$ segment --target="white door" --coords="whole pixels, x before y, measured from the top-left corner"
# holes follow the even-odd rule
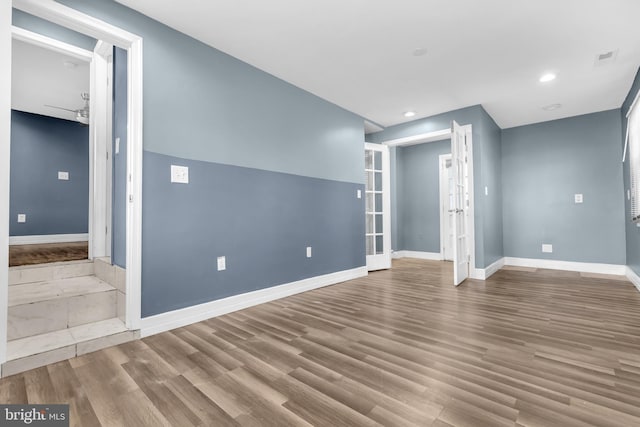
[[[440,155],[440,216],[441,254],[444,261],[453,261],[453,253],[454,243],[453,234],[454,214],[455,210],[454,205],[454,192],[452,166],[452,158],[451,154]]]
[[[390,214],[390,170],[389,149],[386,145],[365,143],[365,212],[366,218],[366,255],[367,267],[369,271],[391,268],[391,236],[390,231],[391,227]]]
[[[454,121],[452,123],[452,137],[451,141],[452,147],[453,196],[453,237],[454,247],[453,252],[454,274],[454,285],[458,285],[464,281],[469,275],[469,260],[467,228],[467,211],[469,207],[468,178],[468,151],[467,146],[466,133],[464,129]]]

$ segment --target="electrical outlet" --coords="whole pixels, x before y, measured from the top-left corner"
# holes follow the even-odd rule
[[[574,200],[576,204],[580,204],[583,203],[583,194],[575,194],[574,196]]]
[[[362,198],[362,193],[360,189],[358,189],[357,192],[357,198],[360,199]]]
[[[17,222],[20,223],[26,223],[26,214],[18,214],[17,217]]]
[[[58,171],[58,180],[69,180],[69,172],[65,171]]]
[[[185,166],[171,165],[171,182],[176,183],[189,184],[189,168]]]
[[[118,154],[119,154],[120,150],[120,139],[119,137],[115,139],[115,153]]]
[[[311,258],[312,256],[312,246],[311,248],[310,246],[306,248],[306,256],[307,258]]]
[[[488,196],[488,186],[485,186],[485,195]]]
[[[552,244],[542,244],[542,252],[545,253],[551,253],[553,252],[553,248]]]
[[[226,270],[226,257],[224,256],[219,256],[221,257],[217,257],[217,270],[220,271]]]

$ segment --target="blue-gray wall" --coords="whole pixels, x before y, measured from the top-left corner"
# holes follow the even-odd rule
[[[390,127],[382,131],[366,136],[372,142],[380,142],[449,128],[453,119],[461,125],[472,124],[474,166],[475,222],[475,244],[476,268],[484,268],[503,257],[501,185],[502,181],[500,161],[500,129],[481,106],[474,106]],[[411,229],[403,230],[404,225],[400,220],[398,209],[399,200],[393,200],[393,194],[399,192],[398,179],[401,163],[396,149],[392,149],[392,165],[391,169],[392,189],[392,237],[396,236],[393,242],[393,250],[403,250],[397,237],[414,233]],[[432,225],[439,236],[439,220]],[[489,187],[489,195],[485,197],[484,186]]]
[[[11,160],[10,183],[10,236],[16,236],[88,233],[89,158],[89,132],[87,127],[75,122],[16,111],[11,111]],[[70,177],[69,181],[58,180],[58,171],[68,171]],[[20,212],[26,214],[27,219],[26,223],[17,223],[17,216]]]
[[[630,203],[626,196],[624,198],[625,202],[624,219],[626,238],[626,263],[635,273],[640,275],[640,228],[630,221]],[[640,71],[638,71],[630,91],[625,100],[620,111],[622,128],[621,133],[621,146],[624,147],[627,125],[627,114],[640,89]],[[627,159],[623,165],[624,190],[625,196],[630,187],[630,177],[629,162]]]
[[[502,148],[504,229],[504,254],[510,257],[533,258],[596,263],[625,264],[624,208],[622,178],[621,122],[619,109],[503,130]],[[553,253],[541,253],[542,243],[553,244]],[[575,193],[584,194],[584,204],[574,204]]]
[[[439,155],[451,153],[451,140],[445,140],[405,147],[396,148],[397,211],[398,221],[398,247],[402,250],[440,253],[440,206],[439,173]]]
[[[188,160],[145,151],[144,161],[143,268],[143,296],[142,311],[145,316],[255,290],[364,265],[364,203],[355,196],[358,189],[364,192],[363,185],[208,162]],[[171,164],[189,167],[189,185],[168,182]],[[215,263],[218,256],[226,256],[226,270],[218,272]],[[313,247],[313,258],[306,258],[306,246]]]
[[[127,155],[127,51],[116,47],[114,51],[113,62],[113,112],[112,171],[112,247],[111,259],[114,264],[126,269],[126,189]],[[116,138],[120,139],[118,152],[116,154]]]
[[[364,266],[364,203],[354,195],[364,184],[363,120],[355,115],[112,1],[60,0],[64,4],[144,37],[144,121],[142,314],[147,316],[261,288],[328,273]],[[190,184],[169,183],[171,163],[190,166]],[[227,255],[227,271],[216,272],[216,256]],[[312,259],[304,258],[306,245],[314,247]]]
[[[93,51],[97,41],[96,39],[55,24],[16,9],[12,9],[12,25],[53,38],[89,51]]]

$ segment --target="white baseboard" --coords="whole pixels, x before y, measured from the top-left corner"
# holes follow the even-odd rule
[[[505,257],[504,260],[504,265],[535,268],[560,270],[580,272],[617,275],[625,275],[627,271],[625,265],[609,264],[574,262],[553,260],[537,259],[532,259]]]
[[[141,338],[184,326],[204,320],[292,295],[354,279],[368,275],[366,266],[353,269],[337,272],[272,287],[225,298],[218,300],[148,317],[141,319]]]
[[[406,258],[414,258],[418,259],[431,260],[442,261],[443,259],[440,253],[423,252],[417,251],[412,251],[403,250],[397,251],[392,253],[392,257],[395,259]]]
[[[87,232],[82,234],[67,234],[45,235],[14,236],[9,236],[9,244],[12,245],[39,244],[56,243],[81,242],[90,240]]]
[[[475,278],[481,280],[486,280],[494,274],[499,270],[505,265],[505,258],[501,258],[496,261],[487,267],[483,269],[475,269]]]
[[[626,276],[631,283],[640,291],[640,276],[633,271],[630,267],[626,266]]]

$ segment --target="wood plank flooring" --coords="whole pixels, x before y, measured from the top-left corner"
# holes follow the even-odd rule
[[[456,288],[451,285],[451,263],[404,259],[395,261],[393,270],[374,273],[367,277],[272,302],[0,380],[0,403],[70,403],[71,426],[374,426],[636,426],[640,425],[640,293],[629,283],[605,276],[583,277],[578,273],[544,270],[533,271],[501,270],[485,282],[471,280]]]
[[[42,244],[9,245],[9,267],[40,264],[58,262],[81,260],[86,260],[88,257],[88,242],[83,242],[56,243]]]

